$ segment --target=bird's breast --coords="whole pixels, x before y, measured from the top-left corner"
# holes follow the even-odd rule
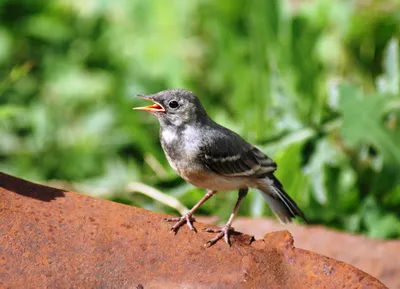
[[[195,186],[201,188],[224,191],[238,189],[249,186],[248,178],[234,177],[229,177],[214,173],[214,172],[207,168],[201,163],[199,161],[200,146],[202,139],[193,128],[189,128],[180,132],[171,130],[164,130],[160,132],[161,143],[169,164],[183,179]]]

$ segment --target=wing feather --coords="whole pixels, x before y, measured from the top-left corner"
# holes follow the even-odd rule
[[[203,145],[200,150],[201,152],[199,156],[200,160],[207,167],[216,173],[226,176],[239,177],[253,176],[258,178],[262,178],[267,174],[276,170],[277,166],[275,162],[258,149],[244,141],[241,137],[229,131],[229,133],[214,135],[212,141],[208,141],[207,145]]]

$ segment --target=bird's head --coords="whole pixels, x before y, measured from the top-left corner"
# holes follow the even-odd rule
[[[132,108],[135,110],[140,110],[149,112],[156,116],[162,124],[178,126],[189,124],[193,122],[202,121],[208,119],[208,117],[204,109],[196,95],[190,91],[182,89],[171,89],[158,92],[158,93],[150,95],[138,95],[139,97],[153,102],[154,104],[148,106]]]

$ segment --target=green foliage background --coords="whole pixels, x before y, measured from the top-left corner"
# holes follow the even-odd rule
[[[139,181],[157,188],[180,200],[189,208],[205,193],[184,183],[168,165],[158,142],[158,124],[152,116],[132,111],[131,107],[142,104],[133,96],[137,93],[153,93],[163,89],[180,87],[194,90],[214,119],[237,132],[271,156],[279,164],[278,177],[312,222],[380,238],[400,237],[400,135],[399,58],[400,6],[397,1],[345,1],[331,0],[297,1],[259,0],[241,1],[219,0],[186,1],[92,0],[0,0],[0,170],[30,180],[70,187],[83,192],[158,211],[175,212],[156,200],[126,191],[128,182]],[[236,200],[236,193],[218,195],[201,208],[200,213],[227,218]],[[241,208],[240,215],[259,216],[272,214],[258,193],[251,193]]]

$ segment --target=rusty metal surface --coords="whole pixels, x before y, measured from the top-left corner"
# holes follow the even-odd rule
[[[281,231],[268,234],[261,240],[253,241],[250,236],[239,234],[232,237],[233,246],[229,247],[222,241],[208,249],[202,246],[210,237],[207,233],[199,232],[204,225],[200,223],[195,224],[199,231],[196,235],[185,226],[175,236],[169,233],[169,224],[159,222],[165,216],[140,209],[35,184],[0,173],[0,288],[220,288],[386,288],[383,284],[369,275],[349,265],[293,246],[293,239],[288,231]]]
[[[294,237],[296,246],[308,250],[348,263],[379,279],[387,286],[392,289],[400,289],[400,239],[394,240],[388,240],[372,239],[365,236],[337,231],[318,225],[307,226],[295,223],[284,225],[280,224],[273,219],[261,218],[246,218],[243,217],[235,219],[235,229],[244,233],[255,234],[255,238],[263,238],[264,232],[270,232],[285,229],[289,230]],[[211,218],[200,218],[200,221],[207,223],[212,222]]]

